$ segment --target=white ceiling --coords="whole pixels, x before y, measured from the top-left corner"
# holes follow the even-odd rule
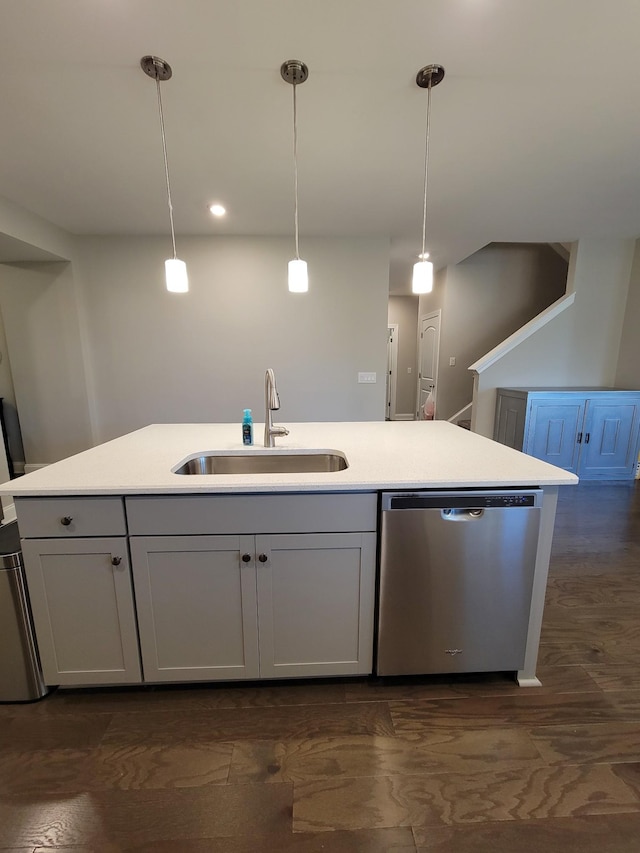
[[[298,91],[301,256],[306,236],[360,235],[389,237],[392,247],[392,287],[398,293],[420,248],[426,92],[415,85],[415,74],[424,64],[442,63],[446,80],[432,92],[428,245],[436,266],[457,262],[490,241],[568,242],[586,236],[640,236],[640,74],[638,70],[640,3],[631,0],[376,0],[0,0],[0,195],[77,234],[168,234],[168,223],[155,84],[138,66],[141,56],[154,53],[172,64],[173,78],[162,85],[176,228],[179,234],[290,235],[293,231],[292,90],[278,74],[282,61],[296,57],[309,65],[310,78]],[[224,221],[211,218],[206,205],[220,199],[230,211]]]

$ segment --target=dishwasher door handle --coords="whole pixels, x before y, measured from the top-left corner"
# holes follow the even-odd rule
[[[473,521],[481,519],[484,514],[484,509],[478,508],[443,508],[441,511],[441,517],[447,521]]]

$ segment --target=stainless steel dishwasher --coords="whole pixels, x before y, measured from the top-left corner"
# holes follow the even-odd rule
[[[516,490],[439,492],[387,492],[382,495],[381,564],[376,674],[393,675],[521,670],[524,661],[543,492],[537,489]]]

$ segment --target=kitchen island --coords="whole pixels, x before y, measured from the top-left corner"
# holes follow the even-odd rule
[[[0,493],[14,496],[39,647],[46,683],[70,686],[370,674],[372,670],[380,493],[384,491],[522,488],[542,488],[543,496],[524,657],[517,672],[520,685],[538,684],[535,671],[558,487],[578,482],[574,475],[446,422],[289,423],[290,434],[274,448],[242,447],[240,424],[171,424],[146,427],[3,485]],[[349,465],[341,471],[252,474],[176,474],[187,460],[216,453],[226,455],[323,453],[344,457]]]

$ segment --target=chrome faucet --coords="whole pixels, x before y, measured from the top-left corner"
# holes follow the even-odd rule
[[[275,375],[273,369],[269,368],[266,372],[265,377],[265,420],[264,443],[264,447],[275,447],[274,436],[285,436],[289,434],[289,430],[282,426],[274,426],[272,422],[272,412],[280,409],[280,403],[276,385]]]

